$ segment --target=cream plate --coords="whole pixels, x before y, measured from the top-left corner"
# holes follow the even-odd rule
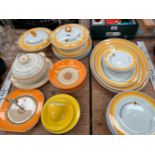
[[[126,93],[121,93],[114,97],[110,104],[109,103],[108,111],[106,116],[107,117],[108,124],[112,124],[110,125],[110,129],[113,128],[112,132],[113,131],[118,134],[131,134],[129,135],[138,134],[154,134],[155,132],[155,102],[153,99],[146,95],[142,93],[138,92],[124,92]]]

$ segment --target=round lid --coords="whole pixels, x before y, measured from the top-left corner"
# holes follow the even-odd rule
[[[23,123],[27,121],[35,114],[37,106],[37,104],[34,98],[30,96],[21,96],[19,97],[15,99],[14,98],[14,103],[13,101],[8,109],[7,114],[8,118],[11,122],[16,123],[18,124]]]
[[[16,79],[20,79],[18,80],[33,78],[34,76],[38,76],[43,69],[47,68],[47,65],[46,60],[43,53],[36,54],[32,53],[28,53],[30,54],[24,54],[18,57],[14,62],[12,68],[12,77]]]
[[[34,28],[32,29],[31,29],[23,33],[19,38],[18,44],[20,48],[26,51],[37,51],[42,49],[46,47],[50,44],[50,39],[52,31],[46,28]]]
[[[126,71],[130,70],[134,68],[136,63],[136,56],[130,52],[130,53],[125,51],[115,50],[115,47],[114,50],[106,52],[104,55],[104,57],[103,61],[105,65],[108,65],[106,66],[113,70],[122,70]]]
[[[109,118],[110,123],[114,129],[118,134],[154,134],[155,132],[155,102],[153,99],[146,95],[142,93],[138,92],[124,92],[126,93],[122,93],[114,97],[109,106],[109,113],[108,113],[110,120]]]
[[[57,28],[53,31],[52,40],[53,45],[58,48],[63,49],[72,49],[77,48],[83,45],[89,38],[89,32],[87,28],[81,25],[77,24],[68,24],[61,26]]]
[[[41,112],[44,101],[44,97],[42,93],[38,90],[35,89],[31,90],[22,90],[16,89],[18,90],[13,91],[7,95],[6,99],[2,102],[2,104],[0,108],[1,113],[0,114],[1,129],[5,130],[3,131],[20,132],[25,132],[31,129],[38,121],[40,117]]]
[[[55,99],[53,100],[48,102],[44,105],[42,113],[43,120],[44,124],[47,129],[47,130],[54,131],[58,131],[62,130],[68,126],[71,122],[73,120],[74,114],[74,110],[72,106],[73,105],[69,103],[69,102],[64,99]]]
[[[57,94],[50,98],[45,104],[42,111],[41,118],[42,123],[45,128],[49,131],[56,134],[62,134],[67,132],[71,130],[77,123],[80,117],[80,109],[78,101],[73,97],[69,95],[65,94]],[[50,116],[54,117],[54,120],[60,120],[55,122],[57,126],[54,126],[58,129],[58,128],[60,129],[61,127],[61,130],[56,130],[54,132],[53,127],[51,131],[50,127],[51,128],[50,123],[48,126],[47,121],[47,119],[45,118],[49,118],[50,119],[49,123],[50,121],[51,123],[51,117],[46,117],[48,115],[47,111],[45,110],[48,105],[55,103],[58,105],[52,105],[52,107],[50,106],[49,112]],[[56,113],[52,114],[51,111],[57,111]],[[65,113],[65,111],[67,112],[68,110],[68,115],[66,112],[66,115],[61,115]],[[55,124],[53,124],[54,122],[52,118],[52,126]],[[72,109],[71,111],[72,107],[73,108],[73,112],[72,113]],[[64,118],[66,119],[61,119]]]
[[[59,61],[53,65],[52,69],[49,72],[49,79],[54,86],[58,88],[66,90],[66,89],[70,89],[74,88],[78,86],[85,80],[86,76],[86,69],[84,65],[80,61],[72,59],[65,59],[60,61]]]

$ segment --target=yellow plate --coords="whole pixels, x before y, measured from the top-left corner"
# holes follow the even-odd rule
[[[63,129],[68,126],[71,122],[74,116],[74,110],[71,104],[67,101],[63,99],[49,99],[45,104],[42,111],[42,122],[44,126],[47,130],[55,131],[59,131]]]
[[[47,130],[50,132],[56,134],[62,134],[67,132],[74,128],[78,122],[80,117],[80,109],[78,101],[73,97],[69,95],[65,94],[60,94],[56,95],[50,98],[49,101],[51,100],[62,99],[66,100],[68,103],[72,104],[74,111],[74,117],[70,124],[65,128],[59,131],[55,131]],[[43,119],[41,114],[41,120],[43,123]]]
[[[19,37],[18,44],[19,48],[25,51],[30,52],[36,52],[42,50],[51,44],[51,40],[50,40],[52,33],[52,31],[50,29],[41,27],[37,27],[39,28],[34,28],[30,29],[27,31],[26,31],[20,35],[22,36]],[[36,31],[40,31],[38,30],[46,32],[48,36],[48,39],[43,41],[40,43],[35,45],[31,45],[27,44],[24,40],[27,35],[33,32],[35,33]]]

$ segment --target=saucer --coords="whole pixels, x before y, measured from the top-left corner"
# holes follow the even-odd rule
[[[106,115],[107,123],[112,133],[117,134],[127,134],[132,135],[137,134],[135,135],[141,134],[145,134],[143,135],[150,134],[154,134],[155,132],[155,102],[152,98],[147,95],[140,92],[124,92],[115,96],[112,100],[108,106],[107,112]]]
[[[44,97],[42,93],[38,90],[14,90],[16,91],[12,91],[6,98],[8,100],[4,100],[0,109],[0,129],[5,131],[16,132],[26,132],[35,126],[36,124],[39,120],[42,108],[42,106],[44,102]],[[9,103],[8,101],[9,99]]]

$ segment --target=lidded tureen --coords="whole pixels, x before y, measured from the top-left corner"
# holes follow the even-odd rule
[[[20,48],[25,51],[32,52],[39,51],[45,48],[50,45],[51,41],[50,36],[51,38],[52,31],[46,28],[34,28],[24,32],[19,38],[18,43],[19,48]]]
[[[36,54],[32,53],[27,53],[29,54],[23,54],[18,57],[17,58],[14,62],[12,66],[12,76],[11,78],[14,85],[19,88],[24,89],[30,89],[39,87],[48,81],[48,76],[47,78],[48,72],[48,70],[51,65],[51,61],[45,57],[45,54],[43,53]]]

